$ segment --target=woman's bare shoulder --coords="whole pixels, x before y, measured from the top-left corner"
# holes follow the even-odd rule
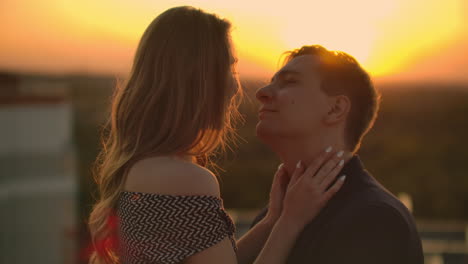
[[[201,195],[220,196],[219,184],[215,175],[207,169],[196,164],[186,161],[169,157],[152,157],[137,162],[130,168],[125,185],[125,190],[149,193],[172,195]]]

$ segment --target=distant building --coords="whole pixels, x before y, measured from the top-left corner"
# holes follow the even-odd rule
[[[73,108],[70,100],[67,96],[67,88],[65,82],[43,79],[38,80],[3,74],[0,78],[0,225],[0,263],[30,263],[41,264],[76,263],[77,245],[73,233],[76,229],[77,213],[77,187],[76,156],[72,134],[73,120]]]

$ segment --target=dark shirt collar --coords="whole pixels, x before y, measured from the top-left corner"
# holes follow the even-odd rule
[[[366,171],[362,162],[358,155],[354,155],[344,166],[340,173],[338,175],[339,178],[342,175],[346,175],[345,181],[342,187],[335,196],[337,197],[336,200],[355,190],[360,186],[364,185],[369,182],[370,178],[369,174]]]
[[[341,174],[349,175],[360,174],[365,170],[361,160],[358,155],[353,155],[350,160],[346,163],[341,171]]]
[[[344,166],[340,174],[349,175],[361,174],[364,170],[364,167],[358,155],[353,155],[353,156]]]

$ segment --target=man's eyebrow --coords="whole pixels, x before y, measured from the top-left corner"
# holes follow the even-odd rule
[[[282,77],[283,77],[288,74],[299,75],[301,75],[300,72],[292,70],[287,70],[287,69],[285,70],[281,70],[274,75],[271,79],[271,82],[273,82],[275,78]]]

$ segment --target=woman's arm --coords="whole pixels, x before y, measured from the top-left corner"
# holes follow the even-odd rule
[[[265,244],[274,226],[274,223],[270,222],[264,218],[256,225],[237,241],[238,250],[237,254],[238,264],[248,264],[253,263]]]
[[[301,231],[301,229],[296,226],[292,223],[288,223],[288,220],[280,218],[276,224],[273,228],[269,236],[264,248],[262,249],[255,262],[255,264],[259,264],[268,263],[272,264],[275,263],[285,263],[286,259],[294,244]]]
[[[238,264],[251,264],[259,254],[266,242],[271,232],[271,231],[281,214],[283,200],[290,178],[281,163],[274,176],[269,199],[268,211],[266,216],[237,241],[238,250],[237,254]]]

